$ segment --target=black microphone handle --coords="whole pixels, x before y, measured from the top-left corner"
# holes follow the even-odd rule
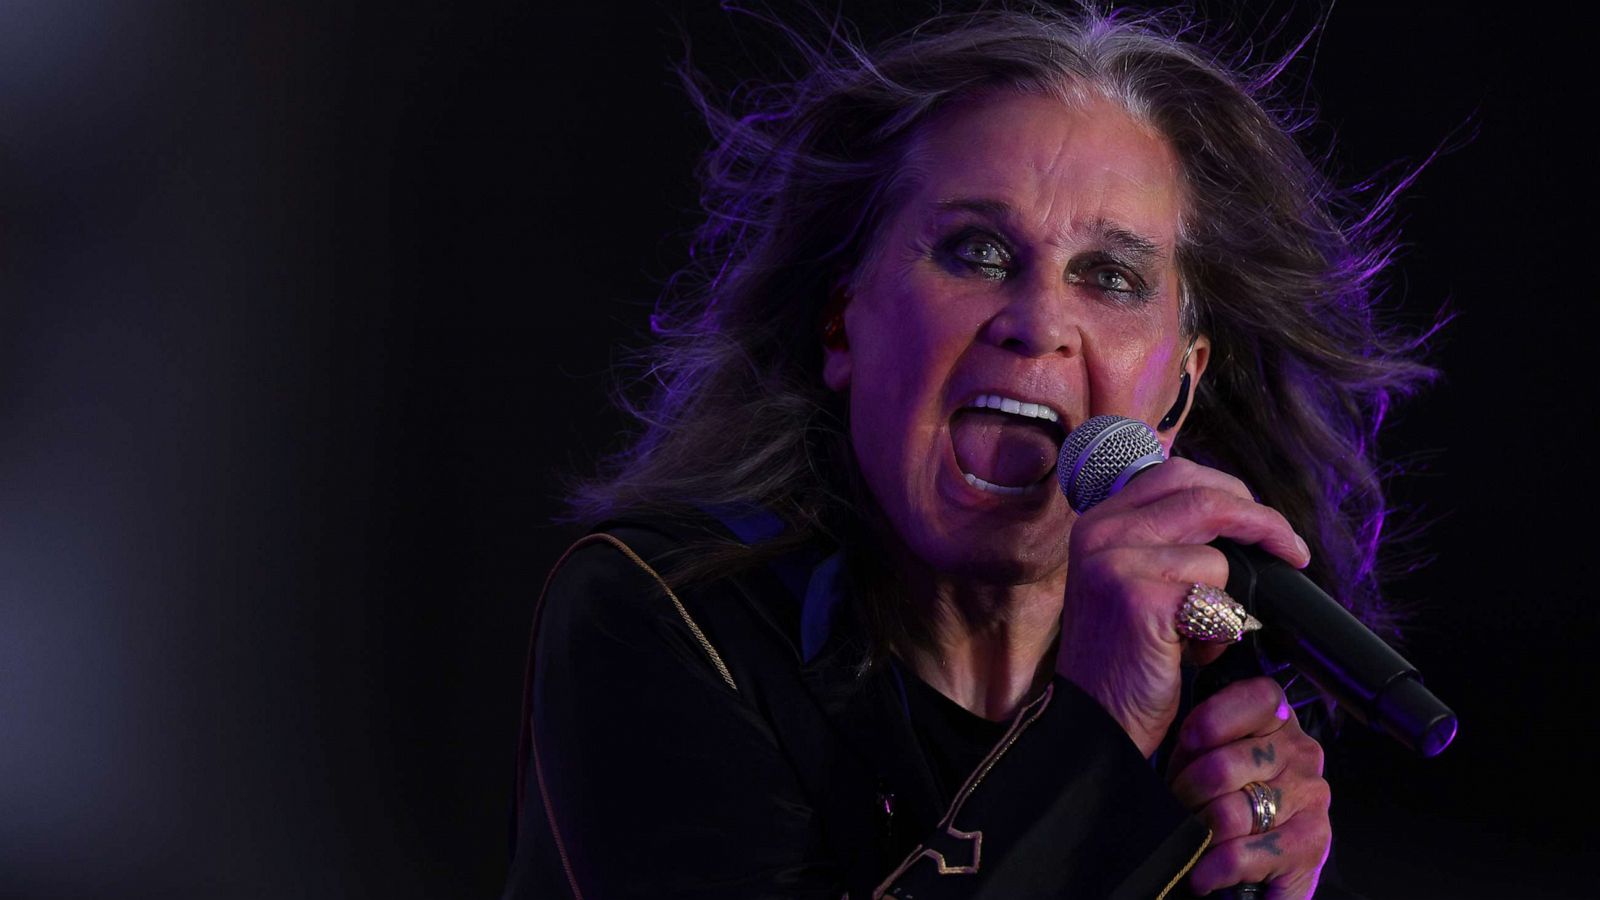
[[[1257,547],[1220,539],[1211,543],[1226,555],[1229,565],[1228,593],[1265,624],[1257,635],[1264,653],[1272,660],[1292,665],[1360,721],[1385,731],[1426,758],[1438,754],[1456,734],[1457,716],[1424,686],[1416,669],[1337,602],[1291,565]]]

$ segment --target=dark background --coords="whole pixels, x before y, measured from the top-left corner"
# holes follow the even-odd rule
[[[0,1],[0,895],[22,897],[481,897],[496,894],[503,874],[525,639],[537,586],[571,530],[550,525],[562,473],[583,469],[625,424],[606,402],[609,372],[682,252],[696,194],[689,173],[706,136],[666,66],[683,55],[675,21],[685,22],[697,59],[724,84],[770,69],[771,31],[706,3],[245,4]],[[1415,761],[1390,742],[1358,732],[1330,751],[1338,859],[1350,881],[1374,897],[1579,896],[1594,889],[1594,702],[1588,668],[1597,622],[1592,556],[1595,288],[1593,50],[1574,26],[1461,4],[1346,4],[1293,68],[1327,123],[1307,137],[1320,150],[1337,134],[1336,167],[1345,183],[1450,144],[1399,204],[1408,245],[1390,281],[1397,317],[1419,327],[1446,303],[1459,315],[1434,344],[1447,380],[1397,414],[1385,450],[1410,460],[1396,495],[1433,525],[1418,547],[1433,558],[1392,588],[1419,610],[1408,653],[1464,722],[1456,744],[1434,761]],[[1286,50],[1318,20],[1319,7],[1215,2],[1204,7],[1271,56]],[[911,24],[920,4],[847,5],[870,36]]]

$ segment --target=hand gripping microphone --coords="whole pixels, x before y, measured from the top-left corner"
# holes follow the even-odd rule
[[[1220,538],[1210,543],[1226,555],[1229,565],[1228,593],[1264,624],[1258,635],[1262,652],[1271,660],[1292,665],[1362,723],[1381,729],[1426,758],[1436,755],[1450,743],[1458,728],[1455,714],[1424,687],[1416,669],[1294,567],[1261,549]],[[1061,449],[1057,472],[1061,488],[1073,509],[1082,514],[1114,493],[1145,468],[1166,461],[1160,443],[1148,426],[1136,420],[1110,415],[1093,417],[1072,431]]]

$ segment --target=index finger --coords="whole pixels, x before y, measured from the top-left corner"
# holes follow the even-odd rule
[[[1202,543],[1223,537],[1245,544],[1256,544],[1300,569],[1310,562],[1310,548],[1281,513],[1257,501],[1244,483],[1232,475],[1181,459],[1173,459],[1138,476],[1096,509],[1101,519],[1118,518],[1133,524],[1146,538],[1140,543]]]
[[[1257,498],[1244,482],[1231,474],[1179,457],[1173,457],[1160,465],[1150,467],[1131,480],[1114,496],[1130,509],[1146,506],[1185,489],[1198,487],[1214,489],[1256,503]]]

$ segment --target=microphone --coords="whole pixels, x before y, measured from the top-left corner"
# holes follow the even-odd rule
[[[1210,543],[1226,555],[1229,565],[1228,593],[1264,624],[1257,634],[1261,649],[1271,660],[1292,665],[1359,721],[1384,731],[1426,758],[1438,754],[1452,741],[1457,729],[1457,716],[1425,687],[1417,670],[1342,606],[1290,564],[1258,548],[1220,538]],[[1057,474],[1060,486],[1074,510],[1082,514],[1114,493],[1144,469],[1166,460],[1158,439],[1144,422],[1107,414],[1089,419],[1070,433],[1059,454]]]

